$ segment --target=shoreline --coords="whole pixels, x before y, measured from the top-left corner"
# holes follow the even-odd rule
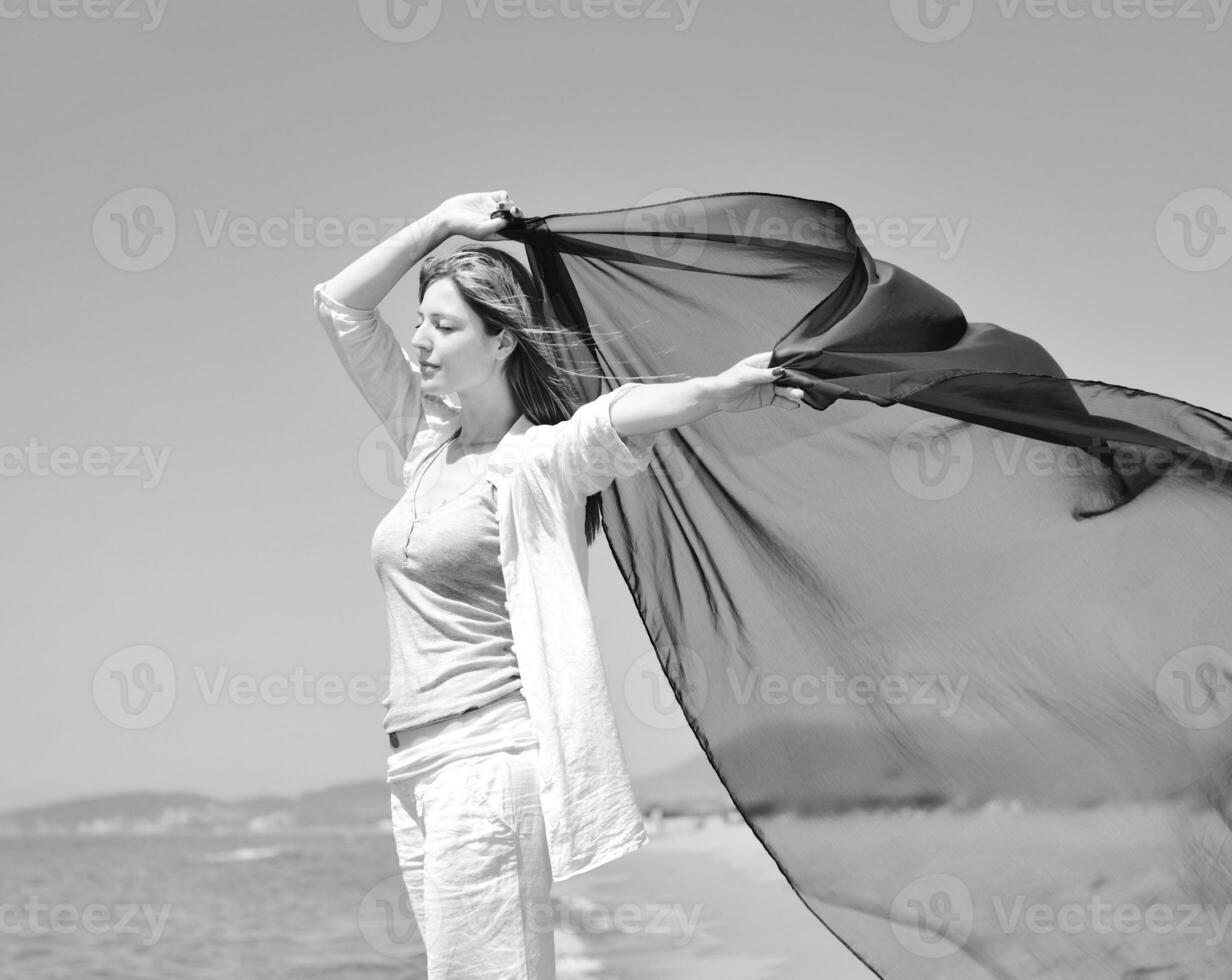
[[[555,885],[553,893],[568,921],[557,930],[572,937],[558,948],[558,967],[563,977],[608,977],[620,980],[707,980],[720,975],[726,980],[766,980],[824,975],[835,980],[876,979],[801,901],[746,823],[713,815],[697,828],[692,820],[652,831],[650,845],[587,874]],[[592,972],[566,972],[567,965]],[[582,953],[570,947],[578,939]]]

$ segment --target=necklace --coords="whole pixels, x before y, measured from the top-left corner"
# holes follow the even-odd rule
[[[412,511],[411,520],[404,545],[404,565],[409,565],[409,557],[410,537],[417,522],[417,502],[419,485],[435,457],[452,442],[458,439],[461,434],[461,428],[457,432],[426,456],[417,467],[416,476],[411,494],[411,503]],[[465,489],[448,500],[452,500],[464,493],[483,479],[486,474],[486,469],[476,480]],[[450,501],[442,501],[434,510],[438,509]]]

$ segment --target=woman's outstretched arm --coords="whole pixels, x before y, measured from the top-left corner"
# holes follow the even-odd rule
[[[630,381],[579,406],[570,418],[556,424],[531,426],[527,458],[581,500],[608,487],[616,477],[629,477],[647,468],[653,460],[657,433],[697,421],[719,411],[738,412],[776,404],[793,410],[800,406],[803,389],[775,390],[781,382],[777,369],[767,368],[772,352],[765,352],[747,357],[717,376],[691,378],[678,382],[644,384]]]
[[[783,390],[775,390],[782,373],[767,367],[772,352],[762,352],[745,358],[717,376],[691,378],[678,382],[634,385],[625,396],[612,404],[610,414],[612,427],[622,436],[643,435],[695,422],[717,411],[739,412],[774,405],[792,409],[799,407],[803,391],[793,387]]]

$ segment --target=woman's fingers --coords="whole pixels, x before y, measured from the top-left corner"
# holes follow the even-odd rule
[[[507,221],[513,218],[523,218],[523,212],[521,208],[516,206],[509,206],[502,202],[492,213],[493,217],[500,216],[501,219]]]
[[[522,209],[513,202],[510,198],[507,190],[502,189],[491,193],[491,200],[493,207],[493,215],[500,213],[507,213],[509,217],[521,218],[523,215]]]
[[[803,390],[798,388],[790,388],[786,392],[775,390],[775,394],[776,398],[781,397],[784,399],[784,407],[791,409],[800,408],[803,398]]]

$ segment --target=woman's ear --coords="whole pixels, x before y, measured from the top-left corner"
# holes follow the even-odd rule
[[[517,339],[507,327],[500,332],[498,349],[504,358],[510,357],[517,345]]]

